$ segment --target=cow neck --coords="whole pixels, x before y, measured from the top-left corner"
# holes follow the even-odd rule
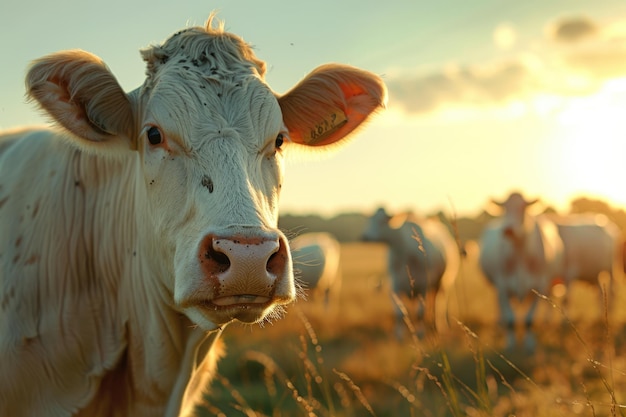
[[[131,376],[132,392],[143,391],[144,402],[148,404],[157,404],[170,397],[172,391],[184,381],[188,381],[191,371],[181,363],[191,363],[193,356],[206,335],[185,316],[173,308],[171,301],[173,297],[166,284],[168,280],[173,280],[174,271],[167,270],[161,265],[166,256],[174,256],[161,251],[162,236],[157,236],[149,217],[150,209],[147,205],[147,198],[142,176],[139,155],[133,154],[120,169],[120,175],[116,176],[118,183],[129,182],[123,201],[126,207],[120,209],[127,218],[131,219],[125,231],[118,229],[122,234],[118,241],[129,242],[126,249],[120,255],[125,259],[119,296],[127,334],[127,351]],[[134,182],[130,183],[127,178],[135,178]]]
[[[118,313],[112,320],[117,320],[115,327],[119,333],[115,338],[126,341],[126,352],[119,360],[116,369],[112,370],[127,384],[128,406],[132,408],[133,414],[142,414],[141,410],[151,410],[148,415],[164,406],[170,397],[168,408],[177,403],[176,396],[181,396],[195,366],[195,356],[206,335],[185,316],[174,309],[171,304],[172,294],[167,290],[166,279],[173,279],[173,272],[162,269],[155,260],[162,260],[165,254],[158,251],[160,237],[155,235],[148,215],[149,211],[138,154],[133,152],[122,158],[101,158],[77,151],[74,155],[73,166],[75,182],[80,184],[75,186],[84,202],[83,213],[89,213],[90,221],[83,222],[90,227],[83,233],[104,250],[90,253],[95,271],[107,271],[102,278],[107,288],[118,288],[117,308],[111,308]]]

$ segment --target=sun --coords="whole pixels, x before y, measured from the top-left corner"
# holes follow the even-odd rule
[[[556,146],[552,152],[554,159],[554,174],[557,178],[559,186],[570,190],[570,194],[592,196],[606,199],[615,204],[626,206],[626,117],[626,78],[606,83],[601,90],[592,96],[572,98],[555,116],[559,126]]]

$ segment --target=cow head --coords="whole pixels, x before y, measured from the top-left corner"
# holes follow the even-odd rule
[[[375,213],[370,218],[366,228],[362,236],[362,241],[373,242],[385,242],[389,239],[390,225],[389,223],[393,217],[389,216],[383,207],[377,209]]]
[[[33,64],[27,78],[28,93],[64,128],[71,133],[70,139],[85,151],[104,157],[127,158],[137,164],[140,179],[135,198],[141,200],[140,239],[157,241],[153,262],[159,263],[164,277],[160,278],[173,295],[172,304],[205,329],[211,329],[235,319],[246,322],[261,321],[276,306],[291,302],[296,294],[288,242],[277,226],[279,196],[283,179],[284,149],[291,146],[327,146],[344,139],[385,102],[385,86],[378,77],[353,67],[334,65],[320,66],[284,96],[274,93],[264,81],[265,66],[241,38],[225,32],[221,24],[214,27],[212,15],[205,26],[186,29],[174,35],[162,44],[141,51],[147,66],[147,79],[140,88],[127,95],[100,59],[83,51],[62,52],[42,58]]]
[[[526,200],[519,192],[514,192],[503,202],[492,200],[492,203],[499,207],[502,213],[503,223],[503,233],[505,238],[518,245],[523,243],[528,226],[527,208],[539,201],[537,199],[531,200]]]

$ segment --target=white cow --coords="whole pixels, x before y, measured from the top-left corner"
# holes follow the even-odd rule
[[[481,237],[479,262],[485,276],[494,286],[497,292],[501,322],[507,330],[507,346],[512,347],[515,343],[515,315],[509,300],[514,297],[521,301],[530,297],[531,301],[525,319],[525,324],[528,330],[525,343],[528,349],[534,349],[535,341],[534,335],[530,330],[539,298],[531,292],[535,290],[542,294],[547,294],[551,283],[559,274],[563,257],[563,247],[556,225],[543,216],[533,216],[527,212],[527,208],[538,200],[526,201],[520,193],[512,193],[505,202],[493,202],[503,210],[503,214],[486,225]]]
[[[341,284],[340,258],[341,250],[340,245],[334,236],[329,233],[318,232],[320,233],[306,233],[298,236],[290,241],[291,251],[296,279],[301,283],[304,288],[310,290],[311,297],[315,295],[314,293],[323,293],[325,307],[328,307],[330,294],[333,290],[334,297],[338,296]]]
[[[417,315],[419,327],[423,326],[424,303],[434,319],[443,325],[447,319],[447,298],[457,276],[460,262],[459,248],[446,226],[437,219],[418,219],[410,214],[398,215],[393,218],[387,214],[383,208],[379,208],[369,220],[369,224],[363,235],[364,240],[384,243],[389,246],[388,259],[388,268],[393,293],[399,296],[405,296],[418,301]],[[396,307],[396,335],[399,339],[403,335],[402,311]],[[444,300],[443,320],[437,310],[435,300],[439,292]]]
[[[623,277],[623,240],[621,232],[616,224],[610,222],[606,216],[598,214],[573,214],[566,216],[551,216],[551,220],[555,222],[558,228],[559,234],[563,242],[564,254],[564,260],[563,271],[561,275],[565,287],[564,304],[567,304],[570,284],[577,280],[599,286],[599,280],[604,273],[608,279],[606,283],[607,301],[612,300],[613,294],[612,286],[615,279]],[[600,289],[601,306],[605,303]]]
[[[337,64],[320,66],[284,96],[275,94],[264,81],[265,65],[241,38],[225,32],[212,14],[205,27],[184,28],[161,44],[141,51],[147,66],[147,80],[136,90],[126,94],[100,59],[84,51],[59,52],[35,61],[27,75],[28,94],[59,124],[59,129],[22,130],[3,134],[0,145],[0,416],[187,416],[200,400],[214,367],[217,339],[223,327],[233,320],[250,323],[276,317],[282,306],[293,301],[296,293],[287,238],[277,229],[278,201],[283,175],[283,149],[293,145],[322,146],[340,141],[384,103],[386,91],[380,78],[362,70]]]

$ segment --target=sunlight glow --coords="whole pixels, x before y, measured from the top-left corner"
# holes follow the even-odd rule
[[[620,79],[606,83],[598,93],[592,96],[581,98],[572,98],[556,116],[561,129],[561,135],[553,151],[555,158],[555,170],[560,171],[559,182],[562,187],[571,188],[573,192],[608,199],[617,204],[626,205],[626,188],[623,183],[626,176],[626,165],[623,160],[626,155],[626,123],[623,117],[624,109],[626,109],[626,79]]]

